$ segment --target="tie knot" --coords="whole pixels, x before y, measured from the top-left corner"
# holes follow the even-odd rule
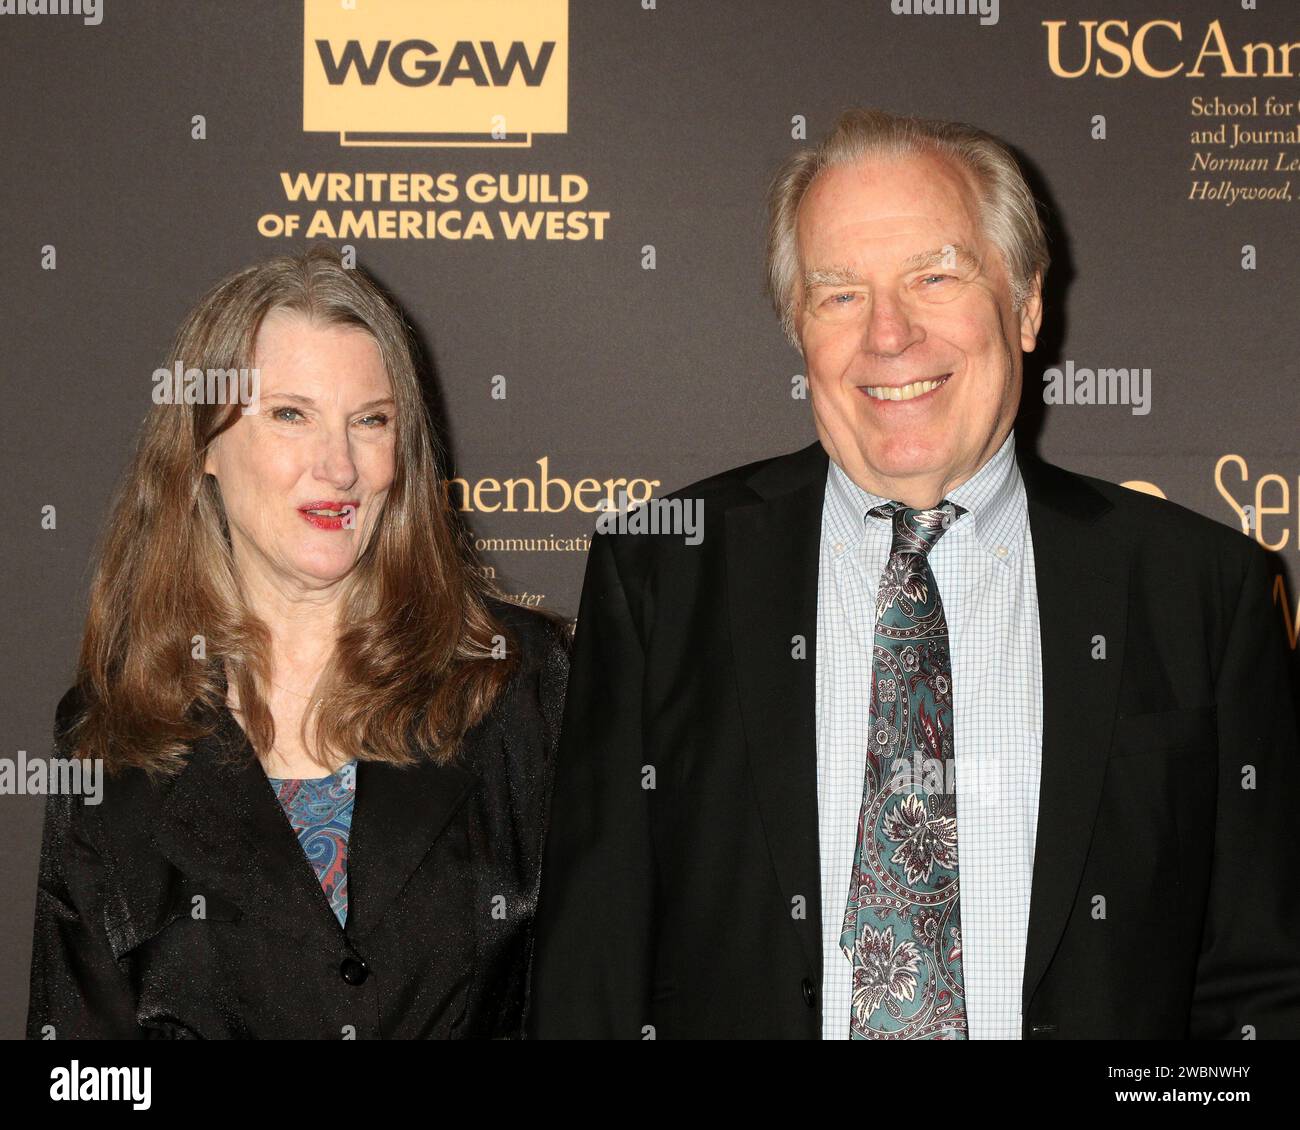
[[[946,530],[962,515],[967,512],[965,508],[944,498],[937,507],[930,509],[919,509],[906,506],[899,502],[891,502],[875,507],[868,511],[868,516],[892,519],[893,528],[891,554],[910,553],[926,556]]]

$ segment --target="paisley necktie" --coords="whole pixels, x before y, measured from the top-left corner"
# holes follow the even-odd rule
[[[893,543],[877,594],[865,781],[848,899],[840,945],[852,966],[851,1039],[967,1039],[959,899],[957,815],[953,753],[953,705],[948,628],[928,554],[936,542],[965,509],[944,499],[936,509],[915,509],[893,502],[869,510],[869,516],[892,519]]]

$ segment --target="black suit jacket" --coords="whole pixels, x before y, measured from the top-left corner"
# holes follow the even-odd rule
[[[580,612],[543,874],[531,1032],[542,1037],[820,1037],[821,942],[814,703],[818,554],[828,456],[815,443],[799,452],[729,471],[677,493],[704,503],[704,539],[697,547],[671,536],[597,535],[591,549]],[[1300,1036],[1300,903],[1293,891],[1300,836],[1293,810],[1300,792],[1295,717],[1281,628],[1269,604],[1267,556],[1252,540],[1174,504],[1022,457],[1040,610],[1044,708],[1041,790],[1023,988],[1024,1038],[1223,1038]],[[1244,767],[1253,766],[1255,788],[1242,789]],[[806,658],[794,658],[797,635],[808,641]],[[1097,636],[1105,637],[1106,658],[1092,658]],[[1094,917],[1094,896],[1105,898],[1105,919]]]
[[[27,1029],[30,1038],[325,1038],[517,1037],[522,1035],[544,821],[568,662],[564,627],[508,604],[493,609],[513,633],[523,658],[517,675],[488,716],[467,733],[454,764],[402,767],[359,761],[348,860],[349,905],[345,928],[340,926],[262,768],[227,710],[213,739],[195,743],[179,776],[158,785],[137,769],[106,779],[102,804],[89,806],[66,794],[48,799],[39,881]],[[77,706],[71,691],[60,705],[55,744]],[[248,753],[238,767],[226,767],[220,754],[232,746]]]

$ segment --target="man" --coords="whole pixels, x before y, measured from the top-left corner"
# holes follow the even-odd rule
[[[1267,1038],[1300,1036],[1300,903],[1285,890],[1300,841],[1290,809],[1300,791],[1295,720],[1283,646],[1268,600],[1266,555],[1253,541],[1180,507],[1017,454],[1012,430],[1022,387],[1022,352],[1035,348],[1047,251],[1033,198],[1006,147],[972,127],[852,111],[819,147],[795,156],[772,185],[768,281],[785,328],[805,357],[818,444],[712,477],[679,493],[702,502],[706,537],[697,546],[670,535],[597,535],[588,562],[543,871],[530,1029],[537,1037],[1076,1038]]]

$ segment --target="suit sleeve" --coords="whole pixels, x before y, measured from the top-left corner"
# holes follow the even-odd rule
[[[108,878],[103,858],[92,841],[90,810],[79,796],[51,793],[47,799],[38,879],[31,968],[29,1005],[26,1029],[28,1039],[138,1039],[145,1034],[136,1021],[136,998],[127,973],[116,961],[104,925],[103,900]],[[56,753],[67,756],[56,725]]]
[[[1288,654],[1270,597],[1268,556],[1254,544],[1231,625],[1216,687],[1220,757],[1213,872],[1193,1000],[1190,1035],[1200,1039],[1243,1039],[1252,1031],[1257,1039],[1300,1038],[1300,901],[1294,894],[1294,861],[1300,857],[1300,823],[1295,810],[1300,794],[1300,758]]]
[[[648,1022],[652,979],[655,867],[642,773],[642,682],[645,663],[642,643],[609,535],[597,534],[593,539],[586,570],[557,763],[550,822],[543,862],[529,1031],[534,1038],[641,1038]]]

